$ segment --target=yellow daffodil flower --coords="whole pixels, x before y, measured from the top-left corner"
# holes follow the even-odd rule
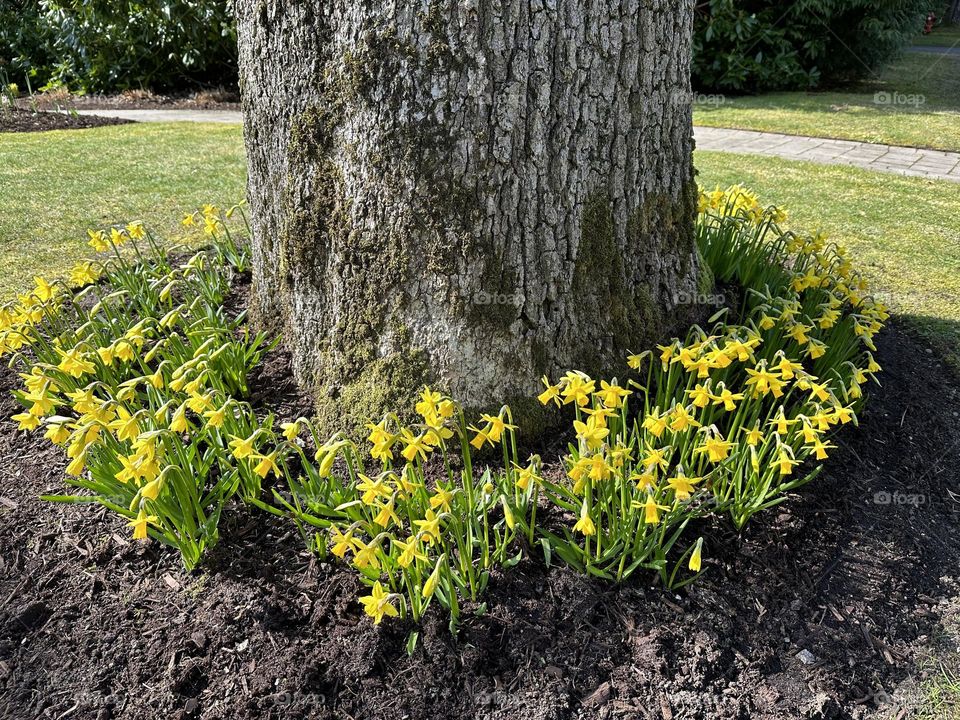
[[[582,534],[585,536],[592,536],[596,534],[596,528],[589,514],[588,507],[586,499],[584,499],[581,509],[579,518],[574,527],[574,531]]]
[[[87,230],[88,238],[88,245],[97,252],[103,252],[108,250],[109,246],[102,231]]]
[[[593,451],[602,446],[604,440],[609,434],[609,429],[598,425],[597,419],[591,415],[586,422],[574,421],[574,426],[577,436],[583,440],[589,450]]]
[[[575,403],[582,407],[589,404],[589,399],[595,389],[595,382],[587,377],[576,373],[568,373],[565,377],[565,383],[562,392],[563,400],[563,404]]]
[[[425,436],[422,434],[416,437],[408,428],[402,428],[400,438],[405,446],[401,453],[408,462],[412,462],[419,457],[420,459],[425,460],[428,454],[432,449],[425,441]]]
[[[668,479],[668,484],[674,491],[675,497],[679,500],[685,500],[689,499],[692,493],[696,489],[693,487],[703,479],[699,477],[695,477],[691,478],[686,476],[681,469],[676,476]]]
[[[514,465],[516,476],[515,484],[517,488],[524,492],[528,490],[532,482],[539,480],[532,467],[521,467],[515,464]]]
[[[363,547],[362,543],[352,537],[352,531],[344,533],[335,525],[331,527],[331,553],[337,558],[342,559],[346,556],[347,552],[352,551],[359,547]]]
[[[92,374],[95,370],[95,366],[87,359],[85,355],[75,348],[64,351],[58,348],[57,351],[60,355],[61,359],[58,366],[61,370],[75,378],[80,378],[86,374]]]
[[[292,422],[285,422],[280,425],[284,436],[288,442],[294,442],[299,435],[301,428],[299,421]]]
[[[51,423],[47,428],[45,435],[45,438],[56,445],[63,445],[69,438],[70,432],[62,423]]]
[[[807,449],[813,451],[817,460],[825,460],[828,456],[827,450],[837,447],[829,443],[825,442],[818,438],[816,438]]]
[[[717,434],[706,438],[703,445],[694,449],[694,454],[701,454],[706,453],[708,457],[708,461],[712,463],[717,463],[721,462],[727,458],[733,446],[732,442],[725,440],[718,432]]]
[[[423,552],[419,550],[419,544],[416,537],[410,537],[406,542],[402,542],[394,538],[392,542],[395,547],[401,550],[400,554],[397,559],[398,565],[403,568],[407,568],[416,561],[423,562],[427,562],[427,557]]]
[[[374,519],[374,523],[385,529],[392,524],[401,525],[400,519],[396,512],[394,502],[392,499],[385,504],[375,503],[374,507],[379,510]]]
[[[254,442],[255,436],[253,435],[245,439],[230,434],[230,440],[228,445],[234,458],[238,460],[242,460],[247,458],[255,453]]]
[[[751,428],[739,428],[747,434],[747,444],[751,447],[755,447],[763,442],[763,432],[761,432],[759,425],[755,425]]]
[[[598,454],[589,458],[588,463],[588,477],[592,480],[599,482],[608,480],[611,476],[613,469],[602,454]]]
[[[359,598],[366,614],[373,618],[375,624],[379,624],[382,620],[384,616],[394,617],[398,617],[398,611],[391,603],[392,596],[385,591],[379,581],[374,584],[371,595]]]
[[[630,480],[636,484],[637,489],[642,491],[646,490],[650,490],[656,485],[656,475],[651,472],[636,472],[631,475]]]
[[[277,452],[275,451],[267,455],[253,455],[251,459],[257,459],[258,463],[253,470],[259,477],[264,478],[272,472],[274,476],[279,478],[281,474],[280,470],[276,463]]]
[[[781,476],[786,476],[792,474],[793,467],[799,464],[799,462],[795,460],[782,448],[775,462]]]
[[[725,411],[730,412],[734,411],[736,408],[736,403],[744,399],[743,393],[734,393],[725,387],[723,387],[718,395],[711,395],[714,405],[724,405]]]
[[[668,453],[673,449],[670,445],[663,448],[657,449],[647,445],[644,457],[642,459],[641,463],[646,469],[657,468],[665,472],[669,465],[669,461],[667,457]]]
[[[432,510],[427,510],[423,520],[415,520],[414,524],[418,529],[418,535],[432,545],[439,540],[440,534],[440,517],[435,514]]]
[[[667,506],[657,504],[652,493],[648,493],[646,501],[642,503],[635,501],[632,503],[632,507],[639,508],[644,511],[644,523],[651,525],[658,525],[660,521],[660,511],[667,511],[671,508]]]
[[[28,412],[24,412],[13,415],[11,419],[17,422],[19,430],[28,431],[35,430],[40,424],[40,418],[33,414]]]
[[[783,389],[784,382],[775,374],[766,370],[762,365],[755,368],[747,368],[746,371],[749,376],[745,384],[753,389],[754,397],[761,397],[768,393],[772,393],[776,399],[783,395]]]
[[[100,272],[89,262],[81,262],[72,268],[69,273],[69,285],[74,288],[80,288],[94,283],[100,278]]]
[[[138,222],[134,222],[127,225],[125,229],[130,238],[135,240],[139,240],[145,238],[145,229],[142,223]]]
[[[354,565],[361,570],[369,567],[373,569],[380,569],[380,563],[376,553],[377,547],[375,543],[365,544],[359,540],[354,540],[355,549],[354,558]]]
[[[496,443],[500,442],[503,434],[506,430],[515,430],[517,426],[508,424],[499,416],[495,416],[484,414],[480,418],[489,424],[487,431],[487,435],[492,443]]]
[[[148,536],[148,524],[152,524],[157,522],[158,518],[152,515],[148,515],[142,507],[136,519],[128,523],[128,527],[133,527],[133,539],[138,540],[146,539]]]
[[[692,398],[693,407],[704,408],[710,404],[711,398],[709,387],[698,383],[694,389],[686,391],[687,396]]]
[[[690,428],[695,428],[700,427],[700,423],[695,419],[694,415],[687,410],[685,406],[677,404],[674,408],[671,414],[671,418],[669,428],[675,432],[683,432]]]
[[[449,513],[452,507],[451,503],[454,497],[454,493],[438,485],[436,489],[435,494],[430,497],[429,502],[431,509],[438,510]]]
[[[601,381],[601,389],[595,393],[604,407],[613,409],[621,407],[624,399],[630,395],[630,391],[620,387],[615,384],[610,384],[605,381]]]
[[[657,349],[661,351],[660,355],[660,359],[663,370],[665,371],[672,360],[678,344],[676,341],[668,345],[656,345]]]
[[[392,495],[392,491],[386,483],[385,477],[380,477],[373,479],[362,473],[358,473],[359,482],[356,487],[357,491],[362,493],[361,498],[361,502],[365,505],[372,506],[379,497],[388,498]]]

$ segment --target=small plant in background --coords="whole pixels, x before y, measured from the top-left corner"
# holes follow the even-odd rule
[[[69,88],[87,92],[99,92],[148,87],[155,89],[180,88],[185,84],[234,82],[237,72],[236,32],[230,4],[221,0],[146,0],[134,3],[121,3],[104,0],[6,0],[0,7],[0,64],[8,63],[15,81],[25,80],[42,89]]]

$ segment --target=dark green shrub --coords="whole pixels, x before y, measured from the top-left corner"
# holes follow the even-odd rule
[[[910,39],[920,31],[930,9],[939,9],[940,0],[706,0],[696,5],[693,74],[694,85],[702,89],[750,92],[809,88],[821,85],[835,85],[869,76],[872,71],[895,56]]]
[[[42,0],[38,3],[21,0],[0,0],[0,59],[12,81],[18,82],[27,74],[31,85],[66,86],[76,90],[103,91],[140,87],[160,90],[206,84],[230,85],[236,82],[236,35],[231,10],[226,0]]]
[[[35,78],[36,74],[30,72],[34,67],[50,65],[52,58],[45,47],[39,23],[39,3],[26,0],[0,0],[0,80],[3,84],[16,83],[22,91],[28,87],[27,77]]]

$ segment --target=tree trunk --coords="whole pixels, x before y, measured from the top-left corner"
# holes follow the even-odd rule
[[[622,368],[626,354],[646,347],[668,327],[680,297],[696,292],[697,266],[693,229],[696,195],[691,159],[692,127],[689,84],[692,2],[583,0],[424,0],[407,2],[238,0],[240,63],[254,248],[253,316],[263,325],[282,330],[292,349],[297,380],[318,391],[320,418],[378,416],[430,381],[471,407],[490,407],[536,394],[540,376],[574,368],[597,372]]]
[[[960,0],[953,0],[952,4],[949,11],[947,18],[947,22],[951,24],[960,24]]]

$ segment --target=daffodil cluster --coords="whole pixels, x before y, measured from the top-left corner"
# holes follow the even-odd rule
[[[426,387],[415,409],[422,422],[405,426],[393,413],[370,425],[366,451],[339,435],[321,443],[311,423],[301,418],[293,431],[308,427],[317,450],[311,458],[305,449],[298,450],[302,478],[288,477],[289,495],[275,491],[276,503],[302,526],[318,531],[312,536],[315,549],[352,565],[371,588],[371,594],[360,599],[367,614],[379,623],[383,617],[401,615],[418,621],[434,598],[449,611],[453,628],[457,624],[463,600],[477,602],[494,567],[513,565],[520,557],[514,541],[522,534],[532,541],[539,481],[539,458],[522,465],[518,462],[514,424],[506,407],[496,414],[482,414],[476,424],[468,424],[460,407],[451,399]],[[499,450],[503,460],[502,469],[475,472],[472,455],[482,448]]]
[[[698,187],[698,215],[704,215],[711,213],[744,218],[756,225],[769,221],[779,224],[784,223],[787,219],[787,214],[783,209],[775,206],[763,206],[755,193],[739,185],[733,185],[726,189],[716,188],[712,191],[706,191],[703,187]]]
[[[755,513],[784,501],[787,493],[813,477],[833,446],[829,437],[840,426],[855,421],[863,386],[880,368],[873,358],[873,337],[888,316],[882,304],[873,300],[861,275],[854,270],[843,249],[820,236],[802,237],[781,231],[778,222],[784,215],[775,209],[762,210],[755,197],[733,188],[701,196],[698,238],[701,252],[719,280],[745,288],[739,324],[724,321],[731,308],[716,313],[709,328],[693,327],[685,339],[676,339],[627,360],[638,375],[622,386],[570,372],[554,384],[545,377],[541,403],[572,407],[577,442],[566,459],[567,482],[543,484],[549,500],[569,514],[571,524],[562,535],[547,533],[554,552],[569,563],[595,575],[620,580],[638,568],[657,568],[666,584],[676,586],[682,563],[695,573],[701,570],[703,539],[690,543],[671,566],[666,559],[690,520],[708,513],[727,512],[738,529]]]
[[[627,358],[629,376],[605,381],[574,370],[545,384],[538,401],[570,413],[573,436],[560,471],[544,473],[539,457],[521,460],[510,408],[470,418],[452,398],[426,387],[415,406],[417,422],[407,423],[392,413],[368,425],[369,435],[361,445],[340,434],[324,439],[306,417],[274,427],[273,416],[259,417],[245,401],[247,376],[268,347],[264,335],[254,335],[222,309],[232,274],[248,265],[246,250],[230,236],[229,217],[210,206],[184,217],[184,226],[201,226],[213,245],[175,264],[140,223],[89,233],[90,245],[107,259],[79,264],[65,283],[36,279],[33,289],[0,308],[0,357],[11,356],[23,367],[22,411],[13,418],[24,431],[41,431],[68,455],[68,483],[87,494],[51,496],[51,500],[100,503],[126,518],[135,538],[152,537],[177,548],[190,569],[216,540],[220,514],[233,496],[265,511],[292,519],[316,552],[352,566],[370,590],[359,602],[376,624],[386,617],[421,618],[435,599],[457,626],[464,603],[478,604],[494,568],[511,566],[533,548],[596,577],[620,582],[640,569],[656,570],[667,588],[689,583],[702,569],[705,537],[686,537],[690,521],[712,514],[728,514],[737,529],[813,477],[832,449],[835,430],[856,420],[866,384],[879,372],[873,339],[889,316],[841,248],[821,235],[801,236],[782,230],[785,214],[738,187],[701,193],[696,238],[702,256],[719,283],[744,290],[741,299],[679,337]]]
[[[34,290],[0,312],[0,355],[16,353],[23,370],[24,389],[15,394],[25,409],[13,417],[21,430],[39,431],[66,452],[68,484],[85,490],[87,494],[47,496],[50,500],[100,503],[127,518],[135,539],[154,537],[178,548],[188,569],[217,538],[217,526],[222,506],[239,488],[246,497],[258,495],[263,475],[278,471],[273,461],[271,418],[261,424],[245,402],[246,376],[265,351],[265,337],[237,333],[238,321],[225,315],[222,306],[233,268],[217,259],[244,253],[224,232],[215,241],[214,251],[198,253],[175,267],[141,223],[88,232],[91,247],[109,256],[101,262],[84,262],[70,273],[70,283],[49,283],[38,277]],[[251,446],[242,460],[229,451],[238,438]]]

